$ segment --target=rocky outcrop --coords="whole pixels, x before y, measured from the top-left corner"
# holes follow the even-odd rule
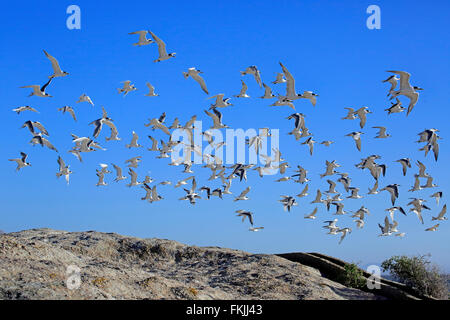
[[[318,269],[274,255],[254,254],[224,248],[188,246],[174,241],[158,239],[139,239],[111,233],[89,232],[69,232],[46,229],[35,229],[0,235],[0,299],[385,299],[382,296],[346,287],[323,276]]]

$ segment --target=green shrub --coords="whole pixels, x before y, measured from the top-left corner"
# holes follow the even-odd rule
[[[341,273],[339,281],[345,285],[345,286],[353,288],[361,288],[365,286],[366,284],[366,280],[363,274],[363,272],[356,264],[352,263],[351,264],[347,264],[344,266],[344,270],[342,274]]]
[[[382,262],[381,266],[384,271],[389,271],[396,281],[403,283],[413,289],[420,294],[428,295],[440,299],[448,299],[448,290],[446,280],[442,277],[439,269],[436,265],[432,265],[430,261],[426,258],[431,255],[419,255],[411,257],[403,256],[394,256],[389,259]]]

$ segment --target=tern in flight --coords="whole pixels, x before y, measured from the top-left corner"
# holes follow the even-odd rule
[[[21,114],[19,113],[26,111],[30,111],[34,112],[39,113],[37,110],[29,106],[23,106],[19,107],[11,110],[17,113],[17,114]]]
[[[23,86],[19,88],[32,88],[33,90],[29,95],[29,97],[33,96],[44,97],[52,97],[51,95],[46,92],[45,91],[45,90],[50,83],[52,81],[53,77],[49,77],[51,78],[41,87],[38,85],[33,85]]]
[[[158,52],[159,56],[158,59],[154,60],[154,62],[160,62],[175,57],[176,53],[174,52],[168,54],[166,50],[166,44],[152,32],[150,31],[148,31],[151,35],[155,42],[157,43],[158,47]]]
[[[247,217],[251,225],[253,225],[253,216],[252,212],[244,210],[241,209],[241,210],[234,211],[239,214],[236,216],[241,216],[242,218],[242,222],[244,222]]]
[[[77,119],[74,111],[72,107],[68,106],[63,106],[62,108],[58,108],[58,111],[61,111],[63,114],[67,112],[71,115],[75,122],[76,120],[77,122]]]
[[[43,51],[46,56],[51,62],[51,63],[53,70],[53,74],[48,78],[59,77],[63,77],[69,75],[69,73],[65,71],[62,71],[57,60],[52,56],[49,54],[44,50]]]
[[[18,171],[22,168],[27,166],[31,166],[31,165],[27,160],[28,155],[23,152],[21,152],[21,158],[7,159],[10,161],[15,161],[17,164],[16,171]]]
[[[256,66],[252,65],[252,66],[247,67],[245,71],[240,71],[241,75],[244,76],[242,75],[252,74],[254,77],[256,81],[260,87],[261,89],[262,85],[262,82],[260,72]]]
[[[149,88],[149,92],[146,94],[144,95],[146,96],[155,97],[153,96],[158,96],[160,95],[155,93],[155,88],[148,82],[146,82],[146,86]]]
[[[412,86],[409,81],[410,79],[411,74],[407,72],[403,71],[396,71],[390,70],[389,72],[400,75],[400,86],[399,90],[391,92],[391,99],[396,97],[400,95],[404,95],[410,99],[410,103],[408,107],[407,115],[409,115],[411,111],[412,111],[418,100],[419,96],[419,90],[424,90],[421,88],[416,86]]]
[[[248,87],[244,81],[242,80],[241,79],[241,84],[242,86],[239,94],[238,95],[234,95],[234,97],[241,98],[250,98],[250,96],[246,93],[248,88]]]
[[[79,98],[77,102],[75,103],[87,102],[91,104],[93,107],[94,105],[94,104],[91,99],[90,97],[85,94],[82,94]]]
[[[57,161],[59,165],[59,172],[55,174],[58,178],[61,176],[65,176],[65,178],[68,185],[69,183],[69,175],[73,173],[69,168],[69,165],[66,165],[62,158],[59,156]]]
[[[204,72],[200,71],[202,70],[197,70],[196,68],[193,67],[189,68],[187,72],[183,72],[183,75],[186,80],[189,76],[192,78],[199,84],[203,91],[207,94],[209,94],[206,84],[204,80],[199,74]]]
[[[137,43],[133,43],[134,46],[140,46],[147,45],[154,42],[153,40],[147,38],[146,36],[148,32],[147,30],[142,30],[140,31],[130,32],[129,35],[139,34],[139,39]]]

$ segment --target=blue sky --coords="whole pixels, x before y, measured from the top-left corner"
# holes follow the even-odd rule
[[[450,171],[444,166],[450,159],[448,147],[450,94],[446,75],[450,72],[449,3],[445,1],[422,2],[398,1],[214,1],[166,2],[134,1],[113,3],[105,1],[49,2],[12,2],[0,14],[4,27],[0,31],[3,47],[0,53],[3,131],[5,136],[0,147],[0,170],[2,202],[0,229],[11,231],[41,227],[73,231],[94,230],[143,237],[167,238],[189,244],[230,247],[257,253],[275,253],[297,251],[320,252],[365,265],[379,262],[395,254],[432,254],[432,260],[450,272],[449,240],[450,224],[443,221],[438,232],[424,232],[446,201],[450,183]],[[185,80],[181,72],[191,67],[202,70],[210,93],[230,96],[239,92],[242,78],[247,82],[251,99],[232,99],[234,106],[223,110],[224,123],[232,127],[245,129],[267,127],[280,129],[280,149],[292,168],[300,164],[308,170],[311,179],[309,197],[297,200],[300,204],[287,214],[278,201],[282,194],[297,195],[304,186],[292,182],[276,183],[280,175],[261,178],[253,171],[245,184],[234,180],[231,189],[235,196],[251,184],[250,201],[233,203],[233,196],[190,204],[179,199],[184,192],[171,186],[158,186],[165,200],[151,204],[140,200],[144,190],[112,182],[113,176],[107,177],[108,187],[96,188],[95,168],[101,163],[117,163],[125,169],[124,160],[141,154],[144,160],[138,170],[140,177],[149,172],[156,181],[169,180],[175,182],[187,176],[180,167],[167,166],[168,160],[155,159],[155,154],[144,150],[127,150],[133,129],[140,135],[140,143],[150,146],[147,134],[154,134],[142,124],[166,111],[169,124],[177,116],[183,124],[194,114],[208,126],[211,122],[202,111],[211,103],[192,79]],[[380,179],[380,187],[393,183],[401,184],[399,204],[405,207],[409,197],[420,197],[428,200],[432,213],[424,213],[426,224],[422,226],[412,212],[406,217],[397,215],[400,230],[407,233],[405,238],[377,236],[390,201],[387,192],[357,200],[345,199],[346,210],[355,211],[363,204],[372,211],[363,230],[357,230],[350,216],[341,217],[339,225],[353,227],[353,233],[338,246],[338,238],[324,234],[322,221],[335,218],[320,205],[316,221],[302,219],[315,208],[311,203],[317,189],[326,190],[329,184],[318,176],[325,171],[325,160],[337,160],[364,196],[373,179],[368,172],[358,170],[353,166],[369,154],[379,154],[388,167],[386,177]],[[259,67],[264,82],[269,84],[280,70],[280,60],[296,78],[297,91],[312,90],[320,95],[315,108],[306,100],[296,101],[296,110],[306,115],[306,123],[316,141],[331,140],[337,142],[329,148],[317,144],[312,158],[307,147],[287,135],[294,123],[285,119],[293,111],[287,107],[267,107],[272,101],[256,99],[264,93],[250,76],[241,77],[239,71],[252,64]],[[382,83],[391,69],[410,71],[412,83],[423,88],[418,104],[407,119],[405,113],[388,116],[384,110],[390,105],[386,97],[388,85]],[[70,132],[84,137],[92,135],[93,129],[88,123],[100,117],[102,104],[116,122],[122,142],[105,143],[106,132],[97,139],[108,151],[85,154],[81,164],[68,151],[72,146]],[[50,139],[74,172],[69,186],[54,176],[58,169],[56,152],[29,145],[30,134],[19,126],[27,120],[40,120],[50,132]],[[412,193],[406,191],[413,185],[416,165],[403,178],[400,165],[392,161],[403,157],[424,162],[439,187]],[[62,68],[70,73],[68,77],[55,79],[47,90],[54,98],[27,97],[30,89],[19,89],[22,85],[43,84],[51,73],[50,64],[42,52],[43,48],[58,59]],[[153,64],[157,54],[156,45],[134,47],[137,37],[127,33],[149,28],[166,42],[168,51],[178,53],[175,59]],[[372,111],[364,131],[362,152],[358,152],[347,133],[359,130],[358,121],[339,120],[347,113],[344,107],[368,106]],[[418,151],[417,133],[432,127],[440,129],[440,154],[438,162]],[[237,208],[254,211],[255,224],[265,226],[263,232],[251,233],[235,214]],[[66,29],[66,9],[71,3],[81,7],[81,30]],[[381,30],[368,30],[366,9],[371,3],[381,7]],[[32,166],[17,173],[8,159],[18,157],[20,150],[28,153]],[[194,166],[199,185],[221,186],[220,181],[206,182],[210,172]],[[124,80],[131,80],[139,90],[122,97],[116,90]],[[21,105],[31,105],[41,112],[17,115],[10,110]],[[387,126],[392,138],[375,140],[376,131],[371,126]],[[64,105],[74,106],[79,122],[55,110]],[[144,97],[146,80],[153,84],[160,96],[153,98]],[[95,106],[74,103],[83,92],[93,99]],[[439,190],[445,192],[439,206],[428,196]],[[284,93],[284,85],[271,85],[275,92]],[[163,133],[153,133],[160,138],[165,138]]]

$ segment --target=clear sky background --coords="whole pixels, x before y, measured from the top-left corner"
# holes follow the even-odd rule
[[[197,1],[181,2],[134,1],[122,2],[100,1],[12,1],[0,14],[3,27],[0,32],[3,45],[0,54],[2,104],[1,113],[3,137],[0,147],[1,210],[0,229],[8,232],[43,227],[72,231],[93,230],[142,237],[159,237],[201,246],[222,246],[258,253],[276,253],[298,251],[319,252],[366,265],[379,262],[395,254],[432,254],[432,260],[450,272],[450,223],[444,221],[437,232],[424,232],[447,201],[450,184],[449,117],[450,5],[448,1]],[[98,163],[115,163],[121,165],[126,173],[124,160],[139,155],[144,157],[138,172],[141,180],[147,172],[157,181],[170,180],[174,183],[189,175],[181,173],[182,167],[167,166],[168,159],[159,159],[145,149],[125,149],[134,129],[140,136],[140,143],[149,148],[148,134],[166,138],[162,132],[152,132],[142,124],[166,111],[168,124],[177,116],[183,124],[194,114],[203,121],[204,127],[212,124],[203,111],[211,102],[192,79],[185,80],[181,73],[191,66],[202,70],[210,93],[238,94],[242,78],[247,82],[251,99],[232,99],[234,106],[223,110],[223,122],[234,128],[280,128],[280,151],[294,169],[299,163],[309,171],[310,197],[298,199],[299,205],[289,213],[283,211],[279,195],[297,195],[304,186],[292,182],[274,183],[281,175],[262,178],[250,171],[247,183],[233,180],[232,195],[199,202],[194,206],[178,200],[185,192],[173,186],[159,186],[158,190],[165,200],[150,204],[139,199],[145,194],[141,187],[125,188],[125,182],[113,183],[113,174],[106,177],[108,187],[96,187]],[[352,185],[361,188],[362,200],[345,199],[345,210],[355,211],[363,204],[371,210],[363,230],[357,229],[350,216],[339,216],[339,227],[353,227],[353,232],[339,245],[339,236],[326,235],[321,222],[335,217],[320,204],[316,221],[303,219],[315,206],[311,203],[317,189],[326,190],[329,184],[318,176],[325,171],[325,160],[336,160],[352,178]],[[296,110],[306,115],[306,123],[316,141],[335,140],[330,148],[317,144],[312,158],[307,147],[286,134],[293,128],[293,121],[284,119],[293,112],[287,107],[268,107],[273,101],[258,99],[263,93],[251,76],[241,77],[239,71],[252,64],[259,67],[264,82],[271,85],[275,92],[284,93],[285,85],[272,85],[276,72],[280,72],[279,61],[283,62],[296,79],[296,91],[311,90],[320,95],[315,109],[307,100],[296,100]],[[366,196],[367,188],[374,184],[369,172],[356,169],[353,165],[372,153],[381,155],[379,162],[388,165],[387,176],[380,179],[380,188],[393,182],[401,185],[398,204],[405,207],[411,196],[427,199],[432,211],[424,213],[424,226],[412,212],[406,216],[396,215],[405,238],[379,236],[378,223],[382,223],[390,203],[390,195],[386,191],[374,196]],[[390,104],[386,96],[389,85],[382,83],[391,69],[410,71],[412,84],[424,88],[415,108],[407,119],[405,113],[388,116],[385,110]],[[101,134],[98,140],[108,151],[83,154],[83,164],[67,151],[73,146],[70,135],[91,136],[94,128],[87,124],[100,117],[102,104],[116,122],[122,142],[104,142],[109,130]],[[28,144],[31,137],[27,129],[18,129],[27,120],[40,120],[50,132],[50,139],[74,172],[69,185],[54,176],[58,169],[56,152]],[[439,187],[411,193],[416,165],[403,178],[400,164],[393,161],[403,157],[423,161]],[[27,97],[30,90],[18,88],[23,85],[43,84],[52,71],[43,49],[56,57],[70,76],[55,79],[47,90],[54,98]],[[135,48],[136,37],[127,33],[149,28],[166,42],[168,51],[177,53],[176,58],[159,63],[152,63],[157,56],[156,44]],[[340,120],[346,113],[344,107],[368,106],[374,113],[368,116],[361,153],[356,150],[353,140],[344,134],[360,130],[358,121]],[[438,162],[418,151],[417,134],[427,128],[440,128],[440,154]],[[71,3],[81,7],[81,30],[68,30],[66,9]],[[381,7],[381,30],[368,30],[366,9],[371,3]],[[235,213],[238,208],[254,211],[255,225],[266,227],[262,232],[252,233]],[[209,170],[194,166],[199,186],[221,187],[221,180],[207,181]],[[18,172],[8,159],[18,157],[21,150],[28,153],[32,166]],[[140,89],[123,97],[116,90],[124,80],[130,80]],[[41,112],[17,115],[10,110],[21,105],[31,105]],[[78,123],[56,110],[64,105],[75,107]],[[250,200],[236,203],[232,199],[251,184]],[[379,125],[387,127],[392,139],[373,139]],[[159,97],[145,98],[147,80],[154,85]],[[88,94],[96,104],[75,103],[82,93]],[[439,190],[445,193],[438,207],[430,195]],[[347,196],[340,183],[337,189]]]

